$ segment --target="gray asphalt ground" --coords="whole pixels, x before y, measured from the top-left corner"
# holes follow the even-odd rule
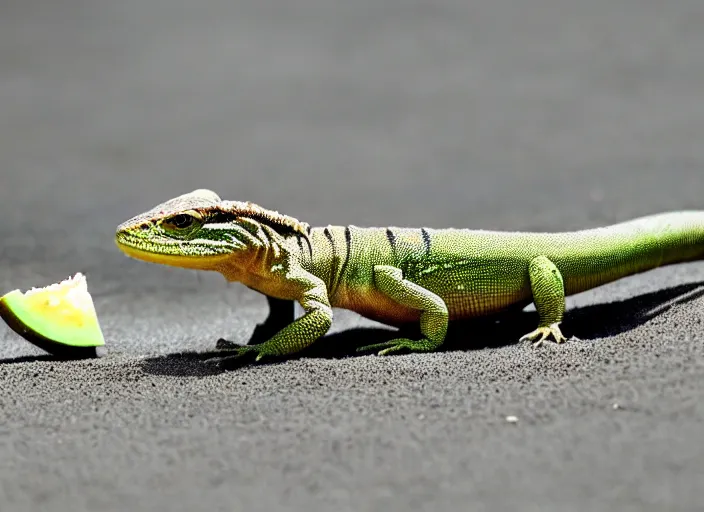
[[[704,264],[694,263],[653,271],[571,298],[565,332],[582,340],[536,350],[512,342],[536,321],[530,308],[515,325],[461,327],[443,352],[382,358],[353,356],[355,345],[383,338],[388,331],[351,313],[337,312],[334,332],[315,349],[296,360],[223,372],[202,362],[221,335],[243,344],[266,313],[264,298],[216,275],[150,265],[125,258],[111,241],[117,224],[167,198],[205,186],[228,198],[254,201],[315,224],[412,225],[555,230],[588,227],[664,210],[704,207],[704,6],[700,1],[572,0],[376,0],[126,1],[14,0],[0,5],[0,284],[4,291],[50,284],[78,271],[86,273],[111,353],[105,359],[73,362],[54,361],[0,325],[0,511],[247,510],[355,511],[536,510],[701,511],[704,490]]]

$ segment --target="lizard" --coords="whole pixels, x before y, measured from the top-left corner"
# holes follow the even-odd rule
[[[704,211],[674,211],[648,215],[606,226],[559,232],[530,232],[451,228],[364,227],[333,225],[317,227],[250,202],[223,200],[212,190],[199,189],[167,201],[117,226],[115,244],[129,257],[153,263],[222,273],[227,281],[238,282],[267,296],[270,314],[262,325],[271,334],[263,343],[231,346],[236,358],[253,351],[257,362],[264,357],[286,356],[301,351],[326,334],[333,323],[333,308],[343,308],[391,326],[419,325],[421,335],[416,339],[402,337],[361,347],[357,350],[385,355],[400,351],[431,352],[442,346],[450,321],[519,310],[533,303],[538,315],[538,326],[518,340],[538,346],[551,339],[557,344],[567,341],[560,328],[566,309],[566,297],[635,274],[662,266],[704,258]],[[294,302],[301,304],[303,315],[294,319]]]

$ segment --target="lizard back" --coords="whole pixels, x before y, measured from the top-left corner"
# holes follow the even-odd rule
[[[312,229],[311,236],[317,256],[316,269],[328,284],[331,301],[334,306],[350,309],[370,318],[393,324],[418,321],[419,312],[399,305],[375,290],[373,269],[375,265],[390,265],[401,269],[405,279],[425,288],[441,297],[446,302],[451,320],[499,312],[509,308],[527,305],[531,300],[531,287],[528,269],[531,260],[542,255],[550,259],[563,275],[566,294],[574,294],[640,272],[665,265],[704,258],[704,211],[688,211],[653,215],[608,226],[568,232],[521,232],[457,229],[333,226]]]

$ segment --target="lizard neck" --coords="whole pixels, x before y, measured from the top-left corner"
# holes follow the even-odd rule
[[[272,297],[284,299],[298,299],[299,288],[296,280],[290,278],[305,267],[303,263],[310,260],[311,251],[303,235],[295,234],[277,241],[271,240],[267,243],[232,254],[228,262],[217,269],[229,282],[239,282],[250,288]]]

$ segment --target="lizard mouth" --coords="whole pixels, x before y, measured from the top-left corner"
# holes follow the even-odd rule
[[[162,241],[158,243],[147,242],[128,233],[118,232],[115,237],[116,244],[123,253],[132,258],[147,262],[192,269],[215,270],[226,260],[230,258],[230,254],[204,254],[185,244],[178,241]]]

